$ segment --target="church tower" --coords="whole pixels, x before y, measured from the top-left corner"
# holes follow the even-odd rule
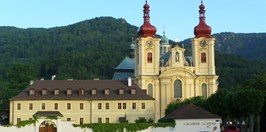
[[[202,97],[207,97],[216,92],[218,88],[218,86],[217,82],[218,76],[216,75],[215,68],[215,49],[214,51],[215,40],[216,39],[211,36],[211,27],[206,24],[205,19],[205,7],[203,3],[203,1],[201,1],[201,3],[199,7],[199,23],[194,29],[194,33],[195,37],[193,38],[192,39],[192,50],[193,66],[195,67],[194,72],[197,77],[195,81],[195,89],[197,89],[200,91],[196,91],[197,95],[204,96]]]
[[[150,24],[150,7],[147,2],[147,0],[146,1],[144,7],[143,13],[144,22],[142,26],[138,29],[138,35],[135,52],[136,59],[135,70],[136,83],[144,90],[148,93],[147,94],[156,99],[156,104],[157,104],[159,96],[159,80],[158,75],[159,77],[160,51],[160,39],[155,36],[156,31],[156,27]],[[156,107],[158,106],[160,105],[156,105]]]
[[[211,27],[206,24],[205,21],[205,6],[203,5],[203,1],[201,1],[201,5],[199,7],[199,15],[200,13],[199,20],[200,20],[199,23],[194,29],[195,38],[192,39],[192,50],[193,64],[195,67],[195,74],[198,75],[215,75],[215,60],[214,53],[215,37],[214,39],[211,35]]]

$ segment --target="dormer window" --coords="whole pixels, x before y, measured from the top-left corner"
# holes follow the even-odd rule
[[[124,93],[124,89],[120,88],[122,89],[119,89],[119,95],[123,95]]]
[[[131,89],[131,95],[135,95],[136,93],[136,89]]]
[[[60,91],[59,89],[55,89],[54,91],[54,95],[59,95]]]
[[[72,90],[71,89],[67,89],[67,95],[72,95]]]
[[[110,90],[109,89],[105,89],[104,92],[105,95],[109,95],[110,94]]]
[[[47,90],[45,89],[43,89],[41,93],[43,94],[41,95],[47,95]]]
[[[30,89],[29,91],[29,95],[35,95],[35,90],[34,89]]]
[[[92,93],[90,94],[95,95],[97,94],[97,90],[96,89],[92,89]]]
[[[84,89],[82,88],[80,89],[79,90],[79,95],[84,95]]]

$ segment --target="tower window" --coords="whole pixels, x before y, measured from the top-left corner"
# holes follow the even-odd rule
[[[202,85],[202,96],[206,98],[207,98],[208,94],[207,89],[207,85],[208,84],[204,83]]]
[[[206,63],[206,53],[204,52],[202,53],[201,54],[201,63]]]
[[[149,94],[152,98],[153,96],[153,85],[152,84],[148,84],[148,96]]]
[[[147,61],[148,63],[152,63],[152,53],[150,52],[148,52],[147,57]]]
[[[182,98],[182,84],[181,80],[175,80],[174,85],[174,98]]]

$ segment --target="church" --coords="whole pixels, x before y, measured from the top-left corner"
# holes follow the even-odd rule
[[[181,101],[187,98],[198,96],[208,97],[217,91],[218,85],[217,81],[218,77],[215,71],[215,49],[214,51],[215,39],[211,35],[211,27],[206,24],[205,19],[205,7],[202,1],[199,7],[199,24],[194,29],[194,33],[195,37],[191,39],[192,56],[185,56],[185,49],[177,44],[174,47],[169,44],[169,39],[165,36],[165,32],[161,38],[156,38],[156,27],[151,24],[150,17],[150,7],[146,1],[143,12],[144,23],[140,27],[137,32],[139,36],[136,40],[136,43],[130,45],[130,55],[123,60],[115,69],[113,79],[122,79],[127,76],[134,77],[134,81],[138,84],[138,86],[145,90],[147,94],[155,99],[155,120],[164,117],[164,111],[168,104],[174,101]],[[131,53],[135,50],[134,55]]]
[[[215,71],[215,54],[214,48],[215,40],[211,35],[211,27],[206,24],[205,19],[205,7],[202,1],[199,7],[199,23],[194,29],[195,37],[191,39],[192,49],[192,56],[185,56],[185,49],[179,45],[171,46],[168,39],[165,34],[160,38],[155,37],[156,27],[151,24],[150,19],[150,7],[146,1],[143,12],[144,22],[137,31],[138,37],[130,47],[130,55],[125,58],[115,69],[113,80],[38,80],[31,82],[31,85],[17,95],[10,99],[10,124],[14,125],[26,120],[33,120],[34,115],[42,118],[55,116],[65,121],[72,121],[76,124],[95,123],[113,123],[122,122],[126,120],[131,123],[139,117],[143,117],[152,119],[156,121],[165,116],[164,111],[169,103],[176,101],[181,101],[187,98],[198,96],[208,97],[217,91],[218,84],[217,81],[218,77]]]

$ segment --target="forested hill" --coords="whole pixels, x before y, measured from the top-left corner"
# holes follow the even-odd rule
[[[46,29],[42,28],[38,28],[22,29],[14,27],[0,27],[0,74],[4,82],[8,80],[7,71],[16,64],[28,64],[32,66],[36,72],[36,79],[44,78],[45,79],[51,79],[51,75],[56,75],[56,79],[91,79],[95,78],[106,79],[111,79],[113,72],[113,68],[115,68],[127,54],[129,45],[132,40],[132,34],[135,38],[136,36],[137,27],[130,24],[123,19],[117,19],[110,17],[100,17],[66,26]],[[216,59],[217,73],[219,76],[220,87],[225,88],[232,88],[252,77],[252,75],[266,72],[265,62],[266,56],[266,33],[254,34],[246,34],[222,33],[213,35],[216,39],[216,49],[220,52],[216,52]],[[190,41],[186,40],[181,42],[190,46]],[[242,59],[231,55],[239,55],[243,57]],[[246,58],[259,59],[261,60],[249,60]],[[229,53],[230,55],[224,55],[224,53]],[[188,52],[189,48],[185,51]]]
[[[234,55],[239,56],[246,58],[255,60],[262,59],[266,59],[266,33],[239,33],[225,32],[223,33],[215,34],[212,36],[216,38],[215,49],[221,52],[222,53]],[[186,46],[190,46],[190,39],[187,39],[180,43],[184,43]]]
[[[49,78],[56,73],[58,79],[74,78],[76,79],[111,78],[113,71],[113,69],[121,60],[126,55],[128,46],[131,42],[132,35],[136,36],[137,27],[129,24],[123,19],[117,19],[110,17],[101,17],[89,20],[88,20],[71,25],[62,27],[48,28],[50,29],[37,28],[23,29],[12,27],[0,27],[0,72],[4,78],[6,77],[5,72],[8,66],[18,63],[25,63],[34,64],[34,66],[38,72],[38,77]]]

